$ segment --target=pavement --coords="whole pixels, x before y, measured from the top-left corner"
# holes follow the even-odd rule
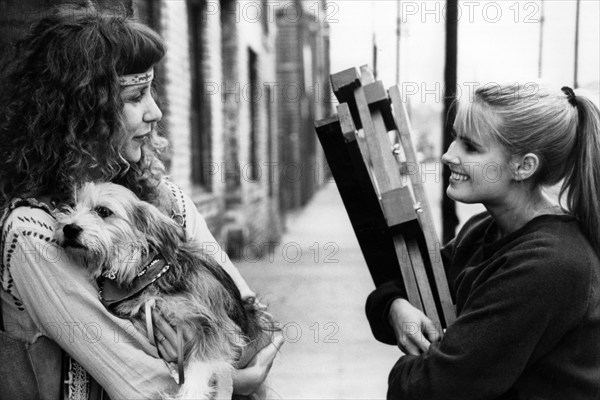
[[[304,208],[287,218],[286,224],[287,230],[277,246],[271,248],[272,252],[259,259],[238,260],[236,264],[251,287],[268,306],[275,318],[282,323],[285,341],[268,377],[269,399],[385,399],[389,371],[402,354],[398,348],[378,342],[373,337],[364,312],[365,301],[374,286],[335,184],[331,182],[324,185]],[[433,215],[439,232],[440,202],[439,175],[424,179]],[[457,210],[461,222],[482,208],[460,205]],[[431,172],[436,166],[429,166]]]
[[[235,263],[250,285],[269,306],[269,310],[284,326],[283,333],[286,340],[269,375],[268,386],[272,389],[269,398],[294,399],[385,399],[388,373],[401,354],[398,348],[377,342],[372,336],[364,311],[365,299],[374,287],[335,184],[329,182],[318,192],[307,206],[287,219],[287,231],[273,251],[259,260],[241,260]]]

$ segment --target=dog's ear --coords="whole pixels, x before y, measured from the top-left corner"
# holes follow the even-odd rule
[[[173,254],[179,247],[184,238],[184,233],[182,227],[161,212],[155,207],[145,202],[141,201],[134,206],[134,222],[138,230],[144,233],[149,244],[164,255]]]

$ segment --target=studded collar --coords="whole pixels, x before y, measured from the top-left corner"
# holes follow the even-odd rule
[[[151,261],[141,270],[128,287],[124,287],[117,285],[116,281],[101,276],[99,284],[100,288],[99,296],[102,303],[106,308],[110,308],[114,307],[123,301],[135,296],[137,294],[153,283],[167,272],[170,266],[160,254],[156,254],[148,259]]]

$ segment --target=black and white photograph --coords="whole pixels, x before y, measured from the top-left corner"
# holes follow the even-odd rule
[[[600,400],[600,0],[0,0],[0,400]]]

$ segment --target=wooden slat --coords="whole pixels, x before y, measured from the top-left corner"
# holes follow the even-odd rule
[[[390,96],[394,119],[395,121],[407,162],[415,166],[415,174],[410,176],[414,195],[420,206],[420,210],[417,211],[417,215],[420,221],[428,251],[433,274],[441,305],[446,326],[455,321],[456,315],[445,272],[441,257],[439,241],[435,231],[435,227],[431,211],[423,185],[421,171],[416,155],[412,141],[412,134],[410,124],[404,104],[401,100],[400,90],[397,86],[393,86],[388,91]]]
[[[372,174],[372,164],[368,154],[364,133],[361,137],[354,124],[350,109],[347,103],[343,103],[337,106],[341,129],[348,146],[349,146],[349,153],[351,158],[355,159],[354,164],[360,168],[360,164],[364,163],[369,175],[371,184],[376,192],[374,193],[379,193],[379,189],[376,181]],[[352,149],[357,146],[360,151],[353,151]]]
[[[381,204],[389,227],[393,228],[397,226],[416,219],[416,215],[412,205],[413,205],[413,200],[408,187],[398,187],[385,192],[381,193]]]
[[[375,78],[373,72],[369,66],[367,65],[361,65],[360,70],[361,77],[360,79],[363,86],[367,85],[375,81]]]
[[[398,256],[399,265],[405,289],[406,289],[408,300],[411,304],[423,312],[428,315],[421,298],[419,286],[415,273],[412,260],[410,257],[410,253],[403,236],[401,235],[396,235],[393,240],[395,249]]]
[[[333,91],[340,104],[346,103],[348,106],[356,129],[362,129],[362,127],[354,98],[354,91],[361,86],[361,76],[356,68],[351,68],[329,76]]]
[[[367,102],[371,110],[377,109],[381,112],[385,125],[385,131],[391,131],[396,129],[395,122],[392,116],[390,106],[390,99],[387,91],[380,80],[367,85],[363,86]]]
[[[352,93],[355,88],[361,85],[361,76],[356,68],[350,68],[331,75],[330,77],[332,89],[335,95],[338,96],[339,93],[347,90]]]
[[[417,218],[408,188],[403,187],[398,163],[392,152],[392,148],[382,114],[377,107],[371,109],[364,92],[374,84],[356,90],[356,103],[362,123],[367,143],[369,157],[373,163],[373,174],[377,182],[384,212],[389,227],[393,227]]]
[[[338,116],[340,124],[341,131],[344,137],[347,142],[352,142],[357,140],[357,131],[353,120],[347,103],[342,103],[337,106]]]
[[[382,136],[381,129],[385,130],[383,120],[379,112],[371,113],[365,96],[364,89],[361,87],[355,90],[355,98],[358,111],[362,124],[367,144],[369,155],[373,165],[373,174],[376,179],[381,192],[386,192],[394,188],[401,186],[401,177],[395,160],[392,153],[392,148],[386,136],[387,143],[382,140]]]
[[[423,308],[426,315],[438,326],[440,326],[440,318],[437,311],[433,292],[428,279],[425,264],[420,252],[417,241],[413,239],[407,240],[407,251],[412,264],[412,268],[414,272],[420,293],[421,300],[423,304]]]

